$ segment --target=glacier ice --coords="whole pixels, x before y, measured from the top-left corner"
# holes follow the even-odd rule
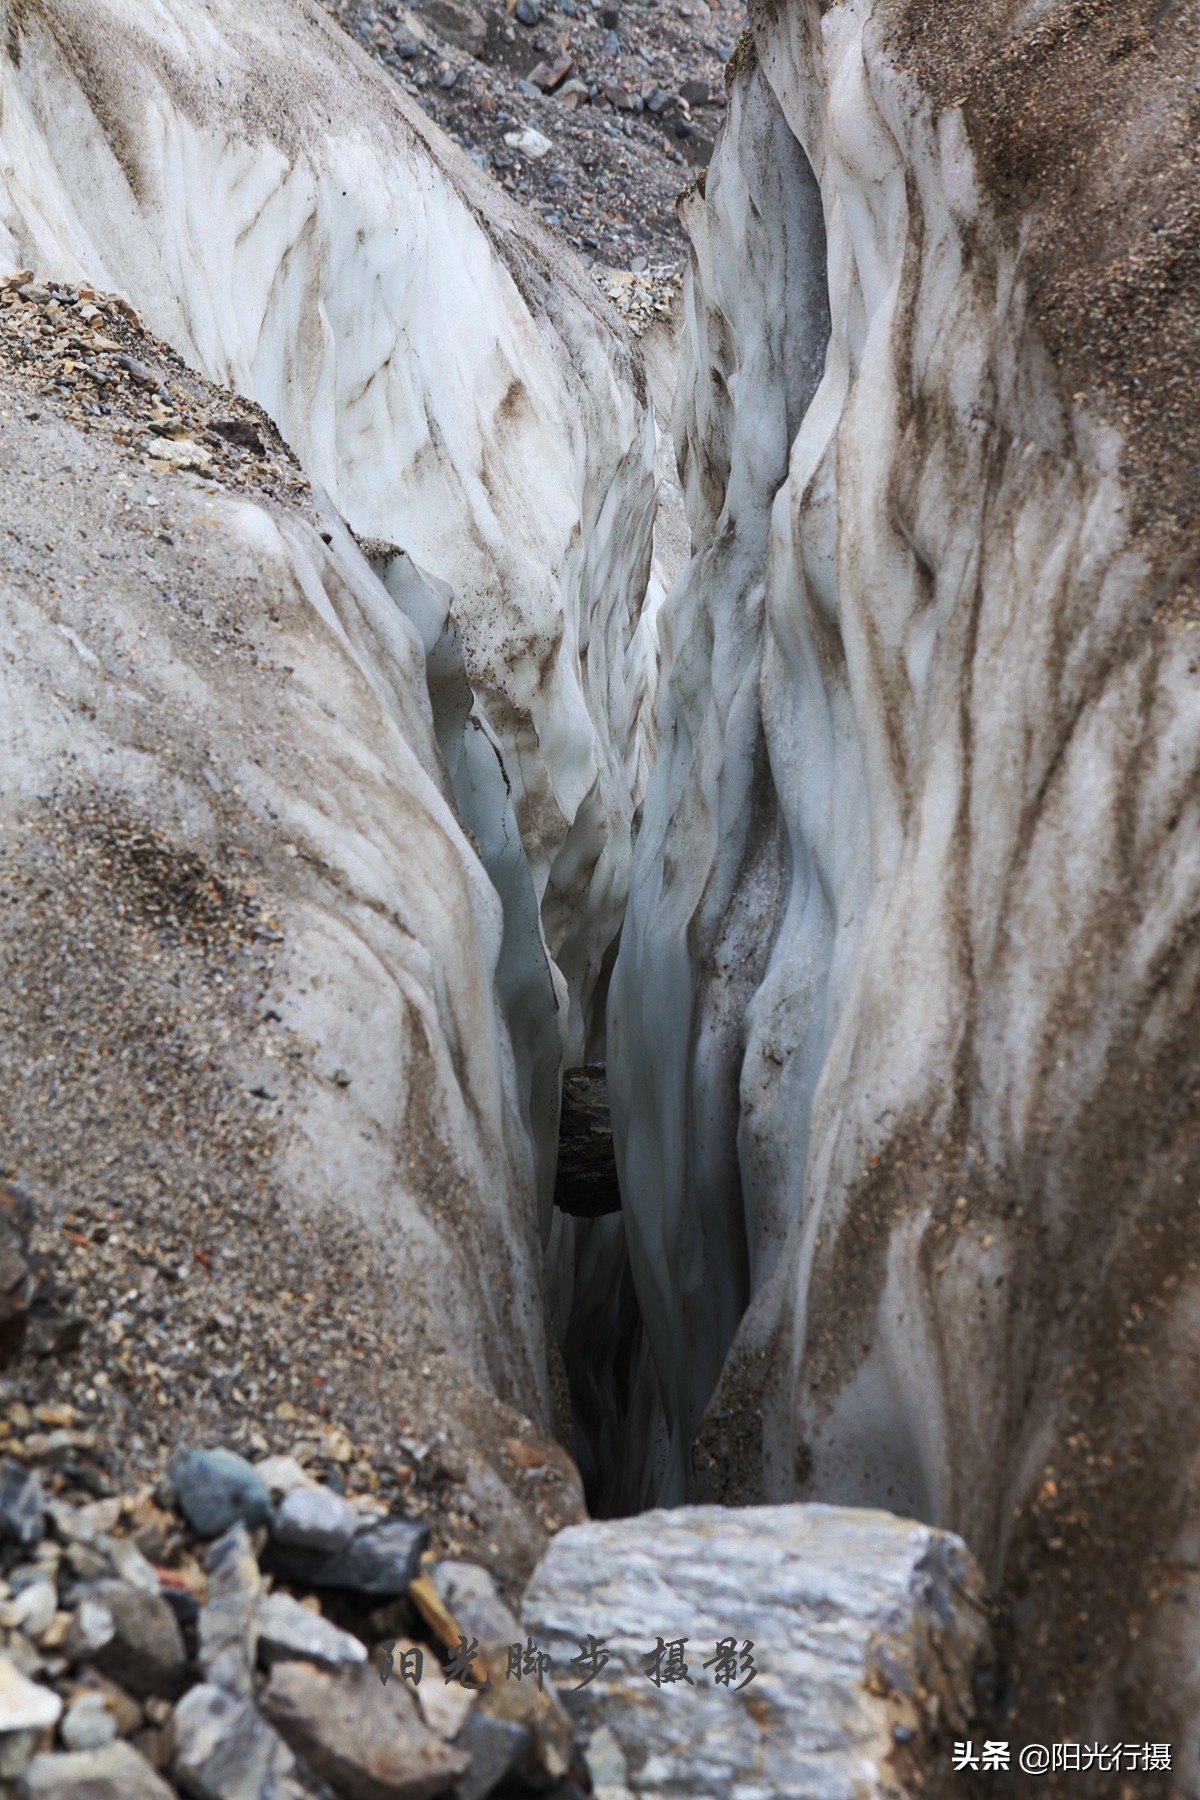
[[[691,253],[678,437],[696,557],[661,611],[660,735],[610,1002],[610,1078],[633,1272],[658,1367],[666,1468],[640,1472],[660,1497],[881,1505],[959,1532],[1013,1605],[1017,1679],[1028,1728],[1105,1736],[1153,1715],[1182,1740],[1196,1703],[1183,1642],[1198,1613],[1193,1579],[1181,1577],[1170,1605],[1160,1573],[1195,1555],[1194,1314],[1198,1266],[1195,919],[1200,883],[1195,782],[1200,733],[1183,562],[1123,480],[1120,422],[1063,376],[1034,321],[1020,234],[981,179],[962,108],[936,108],[905,71],[882,0],[757,8],[730,70],[730,111],[706,181],[685,203]],[[828,345],[811,283],[822,241],[828,264]],[[817,343],[825,350],[815,393],[791,372]]]

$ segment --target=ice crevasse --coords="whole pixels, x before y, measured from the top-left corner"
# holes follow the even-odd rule
[[[1012,1609],[1014,1693],[1029,1732],[1093,1734],[1169,1715],[1195,1775],[1194,1697],[1180,1635],[1195,1616],[1195,1542],[1197,1207],[1197,764],[1195,458],[1180,421],[1194,339],[1181,269],[1194,266],[1186,85],[1195,14],[1146,9],[1140,62],[1070,6],[924,9],[896,0],[756,6],[728,72],[730,108],[710,169],[683,204],[691,245],[675,427],[695,556],[663,610],[659,750],[646,798],[609,1010],[610,1086],[632,1268],[660,1379],[641,1497],[874,1504],[961,1532]]]
[[[653,546],[654,430],[641,366],[587,282],[309,4],[1,3],[0,261],[125,292],[198,367],[261,401],[363,543],[328,546],[353,571],[355,683],[405,693],[411,792],[453,854],[447,919],[396,832],[388,854],[410,883],[412,959],[448,1047],[437,1077],[487,1196],[476,1249],[507,1366],[477,1369],[548,1420],[547,1322],[587,1361],[612,1504],[806,1498],[880,1506],[959,1531],[1011,1606],[1014,1678],[1030,1729],[1135,1736],[1148,1718],[1193,1745],[1196,1510],[1197,918],[1194,458],[1124,417],[1174,369],[1170,159],[1187,101],[1157,74],[1187,59],[1188,8],[1153,8],[1154,58],[1131,62],[1070,4],[948,6],[932,38],[914,0],[758,5],[728,71],[729,107],[709,171],[681,205],[691,242],[674,431],[695,554],[655,622],[644,604]],[[624,1217],[580,1232],[550,1211],[559,1069],[606,1044]],[[477,1025],[478,1085],[452,1071],[451,999]],[[1161,308],[1130,324],[1138,286],[1109,276],[1122,261],[1162,272]],[[348,783],[337,852],[360,883],[369,865]],[[430,1226],[430,1282],[461,1292],[464,1266]],[[1052,113],[1065,136],[1039,142],[1034,205],[1020,148]],[[348,590],[305,543],[307,591]],[[1158,181],[1164,227],[1152,243],[1136,195]],[[501,896],[495,907],[440,780]],[[1043,96],[1067,41],[1076,74]]]

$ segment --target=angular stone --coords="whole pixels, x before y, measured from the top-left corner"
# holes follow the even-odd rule
[[[107,1613],[112,1621],[112,1634],[92,1655],[97,1666],[123,1687],[140,1698],[150,1694],[170,1697],[178,1692],[186,1669],[186,1654],[182,1633],[172,1610],[164,1599],[116,1580],[100,1581],[89,1589],[84,1599]],[[67,1654],[71,1654],[72,1638],[68,1638]]]
[[[477,57],[481,54],[486,42],[487,26],[482,14],[463,0],[424,0],[421,10],[421,21],[430,25],[443,40]]]
[[[27,1679],[8,1656],[0,1656],[0,1735],[27,1730],[37,1731],[57,1723],[63,1708],[62,1700],[51,1690]]]
[[[563,1699],[587,1748],[603,1729],[609,1786],[624,1786],[634,1797],[660,1792],[890,1796],[909,1792],[936,1771],[937,1739],[968,1735],[974,1670],[985,1648],[987,1618],[979,1569],[958,1538],[887,1514],[822,1506],[688,1507],[568,1528],[553,1540],[526,1593],[522,1620],[564,1683]],[[674,1684],[648,1705],[648,1656],[658,1640],[682,1640],[692,1687]],[[580,1655],[583,1630],[605,1643],[611,1659],[585,1687],[567,1687],[569,1663]],[[733,1683],[722,1686],[705,1666],[725,1639],[734,1639],[738,1655]],[[898,1787],[892,1758],[901,1740],[916,1783]],[[732,1691],[748,1671],[740,1653],[750,1643],[757,1671],[747,1687]]]
[[[217,1538],[239,1520],[251,1529],[269,1523],[271,1516],[270,1495],[250,1463],[228,1451],[185,1450],[172,1459],[169,1474],[179,1506],[194,1530],[202,1537]]]
[[[272,1502],[276,1502],[288,1494],[299,1489],[313,1489],[319,1485],[294,1457],[285,1455],[265,1457],[253,1466],[254,1473],[267,1489]]]
[[[189,1690],[175,1710],[172,1773],[182,1792],[199,1800],[269,1800],[293,1772],[296,1762],[289,1748],[249,1702],[205,1682]]]
[[[568,56],[559,56],[553,63],[539,62],[529,73],[528,80],[543,93],[551,93],[571,75],[574,65]]]
[[[310,1489],[298,1489],[286,1495],[278,1507],[271,1528],[272,1536],[279,1544],[332,1556],[345,1549],[354,1538],[359,1521],[353,1509],[337,1494],[326,1486]]]
[[[490,1571],[467,1561],[447,1561],[435,1563],[428,1571],[430,1581],[460,1630],[469,1636],[477,1638],[484,1648],[512,1643],[523,1637],[520,1621],[503,1600]]]
[[[423,1722],[446,1741],[457,1741],[479,1699],[479,1691],[458,1681],[446,1682],[442,1671],[430,1657],[428,1648],[415,1644],[410,1638],[396,1639],[394,1655],[396,1668],[400,1668],[402,1655],[421,1649],[424,1656],[423,1679],[412,1687]],[[482,1671],[478,1671],[478,1678],[482,1679]]]
[[[393,1598],[404,1593],[419,1568],[421,1552],[429,1545],[429,1529],[419,1521],[388,1519],[359,1533],[345,1550],[333,1558],[292,1548],[271,1541],[261,1557],[263,1570],[285,1581],[317,1587],[336,1588],[380,1598]]]
[[[0,1467],[0,1536],[27,1547],[40,1542],[44,1532],[45,1507],[41,1483],[37,1474],[6,1457]]]
[[[122,1737],[130,1737],[142,1728],[146,1717],[145,1708],[115,1683],[94,1669],[89,1669],[82,1673],[70,1696],[71,1704],[85,1696],[99,1699],[116,1720],[117,1734]],[[150,1700],[149,1706],[169,1710],[168,1702]]]
[[[330,1671],[365,1663],[368,1653],[361,1641],[287,1595],[280,1593],[259,1598],[256,1615],[258,1657],[266,1668],[283,1661],[304,1661]]]
[[[531,1730],[514,1722],[489,1716],[476,1708],[456,1740],[456,1746],[471,1755],[471,1767],[450,1792],[446,1800],[485,1800],[530,1752],[533,1740]]]
[[[98,1750],[59,1754],[43,1754],[34,1758],[18,1789],[20,1800],[175,1800],[172,1790],[155,1770],[128,1744],[117,1740]]]
[[[252,1698],[257,1640],[256,1610],[262,1588],[259,1568],[246,1527],[240,1521],[210,1546],[204,1563],[208,1578],[207,1599],[199,1618],[199,1664],[208,1681],[246,1699]]]
[[[522,156],[538,161],[553,149],[552,141],[531,126],[504,133],[504,143]]]
[[[38,1642],[49,1627],[57,1609],[57,1591],[54,1582],[47,1578],[32,1582],[4,1607],[0,1617],[7,1628],[20,1630],[30,1639]]]
[[[96,1540],[96,1548],[106,1556],[119,1578],[128,1584],[156,1594],[160,1591],[159,1579],[151,1564],[131,1540],[99,1536]]]
[[[27,1324],[26,1347],[36,1358],[61,1357],[79,1346],[87,1324],[84,1317],[70,1308],[69,1290],[40,1303],[41,1310],[31,1312]]]
[[[305,1762],[341,1793],[359,1800],[430,1800],[468,1772],[471,1760],[465,1752],[445,1743],[421,1723],[413,1697],[397,1682],[382,1685],[375,1670],[369,1667],[333,1675],[294,1661],[276,1665],[262,1699],[263,1711]]]

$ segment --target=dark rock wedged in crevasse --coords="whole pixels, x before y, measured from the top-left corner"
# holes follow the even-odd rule
[[[602,1064],[564,1071],[554,1203],[564,1213],[579,1218],[596,1218],[620,1211],[621,1202],[613,1147],[605,1068]]]

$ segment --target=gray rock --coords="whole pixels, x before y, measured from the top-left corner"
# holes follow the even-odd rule
[[[503,1600],[489,1571],[479,1565],[464,1561],[445,1561],[434,1564],[428,1573],[433,1586],[461,1630],[479,1641],[484,1648],[519,1641],[524,1635],[518,1619]]]
[[[256,1616],[259,1660],[268,1668],[281,1661],[300,1660],[330,1671],[366,1663],[367,1650],[360,1640],[302,1605],[290,1596],[280,1593],[259,1598]]]
[[[39,1542],[44,1534],[45,1510],[42,1487],[38,1475],[6,1457],[0,1467],[0,1536],[28,1547]]]
[[[904,1795],[892,1758],[900,1729],[917,1783],[933,1771],[935,1727],[967,1736],[974,1670],[985,1648],[987,1618],[979,1569],[958,1538],[887,1514],[822,1506],[737,1508],[691,1507],[569,1528],[554,1538],[527,1591],[522,1611],[525,1628],[551,1657],[561,1694],[602,1787],[635,1796],[709,1794],[803,1795],[810,1800]],[[652,1705],[647,1677],[658,1641],[681,1640],[691,1687],[671,1682]],[[580,1631],[594,1633],[611,1658],[592,1682],[579,1687]],[[721,1640],[732,1640],[737,1654],[732,1682],[720,1683],[720,1667],[707,1668]],[[735,1691],[750,1667],[741,1656],[747,1643],[757,1671],[747,1686]]]
[[[295,1768],[295,1759],[287,1746],[249,1702],[206,1682],[191,1689],[178,1704],[174,1717],[174,1753],[172,1772],[181,1791],[195,1800],[274,1800]]]
[[[446,41],[478,58],[485,45],[487,34],[486,21],[477,9],[461,0],[424,0],[421,10],[422,21],[428,24]]]
[[[246,1699],[252,1698],[257,1641],[256,1611],[261,1591],[261,1580],[257,1560],[245,1525],[239,1522],[209,1547],[206,1557],[207,1599],[199,1618],[199,1664],[208,1681]]]
[[[0,1738],[0,1781],[7,1783],[24,1774],[29,1767],[37,1751],[40,1733],[30,1728],[6,1734]]]
[[[521,1725],[482,1713],[476,1708],[454,1742],[471,1756],[471,1770],[456,1783],[446,1800],[485,1800],[529,1753],[532,1746],[532,1733]]]
[[[338,1556],[330,1557],[269,1542],[262,1558],[262,1569],[286,1581],[317,1587],[336,1588],[380,1598],[394,1598],[405,1592],[419,1567],[421,1553],[429,1543],[428,1527],[417,1521],[388,1519],[363,1531]]]
[[[305,1762],[342,1794],[357,1800],[430,1800],[468,1772],[470,1755],[444,1742],[421,1723],[413,1697],[398,1682],[382,1686],[373,1667],[331,1674],[294,1661],[277,1664],[261,1701],[265,1714]]]
[[[239,1456],[224,1450],[188,1450],[179,1453],[171,1462],[169,1475],[179,1507],[195,1531],[203,1537],[217,1538],[239,1520],[251,1529],[270,1522],[271,1504],[268,1490],[251,1465]]]
[[[310,1489],[296,1489],[285,1496],[277,1509],[272,1525],[272,1536],[278,1542],[287,1546],[332,1555],[344,1550],[354,1538],[359,1524],[358,1515],[342,1498],[326,1486]]]
[[[186,1652],[180,1627],[169,1604],[160,1597],[116,1580],[97,1582],[83,1598],[107,1612],[112,1622],[112,1634],[94,1651],[91,1660],[117,1683],[139,1698],[149,1695],[172,1697],[178,1692],[186,1669]],[[66,1654],[75,1656],[72,1634],[68,1635]]]
[[[156,1594],[160,1591],[160,1582],[151,1564],[134,1543],[127,1539],[118,1539],[102,1535],[96,1539],[95,1548],[105,1556],[120,1579],[128,1584]]]
[[[515,11],[515,16],[520,23],[531,28],[537,25],[540,20],[540,9],[535,0],[517,0]]]
[[[64,1554],[67,1565],[81,1581],[92,1581],[102,1579],[111,1573],[111,1565],[97,1545],[74,1541],[66,1546]]]
[[[60,1732],[64,1746],[70,1751],[87,1751],[96,1750],[115,1740],[118,1735],[117,1719],[100,1693],[84,1693],[73,1701],[61,1723]]]
[[[34,1758],[17,1790],[21,1800],[175,1800],[171,1788],[130,1745],[117,1740],[97,1750],[58,1754],[42,1754]]]

